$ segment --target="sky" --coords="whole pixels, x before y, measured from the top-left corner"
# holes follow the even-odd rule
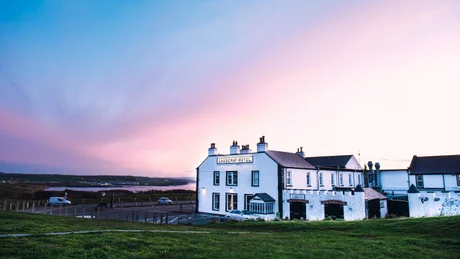
[[[252,0],[182,1],[68,0],[33,1],[0,0],[0,171],[24,173],[105,174],[181,177],[195,175],[195,169],[206,157],[210,143],[215,143],[219,153],[228,155],[233,139],[255,151],[260,136],[264,135],[270,150],[294,152],[301,146],[307,156],[354,154],[363,165],[369,161],[380,162],[382,169],[408,168],[412,156],[459,154],[460,142],[460,1],[451,0],[355,1]]]

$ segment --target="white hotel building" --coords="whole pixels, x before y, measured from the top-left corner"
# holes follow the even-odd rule
[[[243,146],[241,150],[236,141],[231,146],[229,155],[218,154],[214,142],[208,150],[208,157],[197,167],[197,212],[223,215],[228,211],[235,209],[242,210],[248,210],[261,215],[268,220],[278,217],[292,219],[320,220],[329,216],[351,220],[363,219],[368,216],[384,217],[386,213],[386,197],[371,189],[361,187],[364,182],[363,171],[359,164],[353,156],[340,156],[305,158],[301,148],[295,153],[268,150],[268,145],[262,136],[257,146],[257,152],[251,152],[249,145]]]

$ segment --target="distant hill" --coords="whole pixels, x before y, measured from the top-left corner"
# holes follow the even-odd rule
[[[105,175],[74,175],[52,174],[28,174],[6,173],[0,173],[0,181],[11,182],[33,183],[48,184],[55,184],[71,186],[106,186],[129,185],[152,186],[160,186],[183,185],[195,182],[195,179],[190,177],[153,177],[131,176]]]

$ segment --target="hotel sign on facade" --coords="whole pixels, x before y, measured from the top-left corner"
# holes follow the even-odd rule
[[[217,164],[223,164],[240,163],[252,163],[253,161],[253,156],[228,156],[226,157],[218,157],[217,160]]]

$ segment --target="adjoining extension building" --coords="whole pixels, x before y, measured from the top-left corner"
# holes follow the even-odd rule
[[[257,152],[252,152],[247,144],[241,148],[235,140],[230,147],[230,154],[218,154],[216,146],[213,142],[208,151],[208,157],[197,167],[197,212],[208,213],[222,215],[231,210],[248,210],[260,215],[267,220],[271,220],[277,217],[292,219],[322,220],[327,217],[340,218],[347,220],[357,220],[369,217],[384,217],[386,213],[386,197],[371,189],[361,187],[364,182],[363,170],[353,155],[345,156],[315,157],[305,157],[301,147],[294,153],[269,150],[265,138],[261,137],[257,147]]]

